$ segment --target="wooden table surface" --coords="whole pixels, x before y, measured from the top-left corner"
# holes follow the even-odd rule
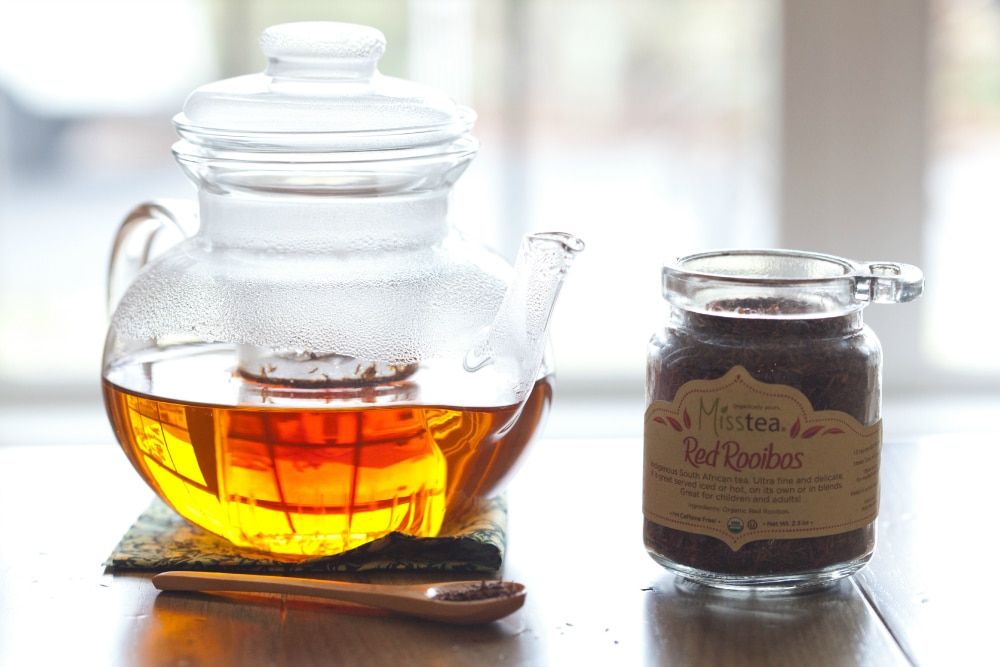
[[[882,502],[876,557],[865,571],[825,592],[786,597],[759,597],[689,589],[648,558],[641,543],[641,442],[637,439],[546,439],[539,442],[511,488],[508,557],[502,577],[524,582],[530,591],[524,608],[506,619],[481,627],[451,627],[328,602],[288,597],[158,593],[145,575],[106,574],[101,563],[152,496],[115,445],[0,447],[0,666],[181,665],[187,666],[430,665],[436,666],[515,665],[563,666],[687,665],[846,666],[937,665],[955,667],[998,664],[1000,582],[990,568],[996,566],[1000,456],[999,438],[966,435],[886,443],[883,459]],[[362,580],[413,580],[390,573]]]

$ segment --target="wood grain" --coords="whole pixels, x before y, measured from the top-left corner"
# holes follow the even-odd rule
[[[1000,665],[1000,654],[993,647],[999,617],[993,602],[1000,598],[1000,583],[988,568],[997,563],[997,513],[1000,508],[1000,439],[994,435],[968,434],[930,438],[885,448],[882,465],[882,504],[876,558],[855,579],[909,658],[918,665],[978,667]]]
[[[511,488],[509,561],[502,576],[528,585],[526,606],[508,618],[484,626],[451,627],[348,604],[274,594],[158,593],[144,574],[106,575],[101,562],[151,497],[116,446],[0,447],[0,665],[179,665],[215,667],[258,665],[516,665],[573,666],[604,665],[997,665],[989,652],[993,636],[991,602],[1000,591],[982,570],[992,539],[990,525],[997,498],[990,477],[1000,461],[991,444],[964,439],[887,444],[883,464],[883,498],[878,551],[869,569],[825,592],[778,598],[728,594],[680,584],[645,555],[641,540],[641,443],[636,439],[542,440]],[[440,574],[371,573],[342,579],[380,583],[441,579]]]

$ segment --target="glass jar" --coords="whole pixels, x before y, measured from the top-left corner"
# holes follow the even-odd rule
[[[668,324],[652,336],[647,349],[647,405],[645,417],[643,509],[645,545],[652,558],[668,569],[695,582],[725,588],[760,587],[782,589],[815,586],[855,573],[869,561],[874,550],[879,497],[882,350],[875,333],[863,323],[862,310],[867,304],[911,301],[921,295],[924,278],[917,267],[893,263],[860,263],[826,255],[789,251],[713,251],[685,257],[663,268],[663,293],[670,307]]]

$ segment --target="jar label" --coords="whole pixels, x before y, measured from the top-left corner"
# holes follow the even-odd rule
[[[673,401],[652,401],[645,413],[643,511],[646,519],[675,530],[717,537],[736,551],[752,540],[806,538],[837,534],[864,527],[874,520],[878,514],[881,443],[881,421],[866,427],[850,415],[839,411],[814,411],[809,400],[796,388],[759,382],[739,365],[719,379],[687,381],[678,391]]]

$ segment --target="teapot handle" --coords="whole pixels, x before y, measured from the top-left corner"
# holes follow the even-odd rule
[[[134,208],[121,223],[113,245],[109,267],[107,289],[107,310],[109,315],[113,313],[119,301],[139,272],[152,258],[161,253],[164,249],[192,236],[198,229],[198,215],[196,202],[188,200],[157,200],[144,203]],[[172,237],[165,241],[163,235],[166,231]]]

